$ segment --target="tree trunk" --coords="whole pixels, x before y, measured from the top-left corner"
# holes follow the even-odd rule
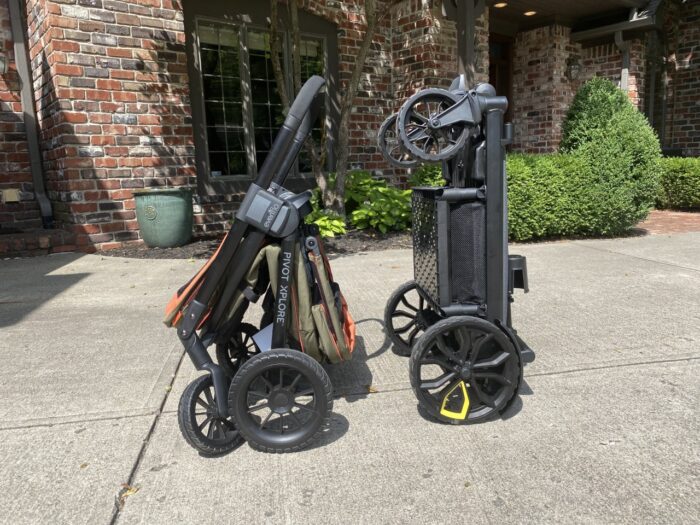
[[[336,178],[335,187],[329,190],[324,201],[324,205],[331,208],[342,216],[345,216],[344,198],[345,192],[345,181],[348,169],[349,145],[349,122],[353,106],[353,102],[357,95],[363,69],[376,29],[378,20],[377,5],[377,0],[365,0],[365,15],[367,27],[356,58],[355,66],[341,101],[340,119],[338,131],[338,139],[336,145]]]

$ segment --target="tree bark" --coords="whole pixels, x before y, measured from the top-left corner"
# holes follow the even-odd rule
[[[378,24],[377,0],[365,0],[365,15],[367,28],[356,57],[355,67],[341,100],[341,109],[336,150],[336,178],[335,187],[327,191],[324,205],[331,208],[344,217],[345,213],[344,199],[345,191],[345,181],[348,169],[349,145],[349,122],[353,106],[353,102],[357,95],[363,69]]]
[[[270,35],[271,60],[276,86],[283,108],[285,115],[290,108],[290,99],[286,87],[282,66],[280,62],[280,55],[282,51],[278,26],[278,0],[271,0]]]

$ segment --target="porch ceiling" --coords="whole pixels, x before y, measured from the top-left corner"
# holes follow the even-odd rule
[[[597,26],[626,20],[631,8],[641,8],[648,4],[650,0],[495,0],[487,0],[487,4],[490,8],[490,23],[492,31],[507,34],[515,34],[516,32],[554,23],[558,23],[580,29],[586,29]],[[502,8],[495,8],[494,4],[503,2],[508,4]],[[525,16],[524,12],[536,12],[531,16]]]

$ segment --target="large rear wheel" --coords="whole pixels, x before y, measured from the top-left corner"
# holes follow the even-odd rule
[[[242,365],[232,381],[229,393],[229,411],[241,433],[253,448],[266,452],[277,453],[300,451],[313,443],[330,423],[333,400],[330,378],[318,362],[299,351],[287,349],[274,349],[255,356]]]
[[[521,380],[521,366],[518,351],[509,338],[497,325],[480,318],[465,315],[442,320],[430,327],[413,348],[409,367],[411,384],[420,405],[428,415],[441,421],[456,424],[473,423],[496,417],[508,404],[516,394]]]

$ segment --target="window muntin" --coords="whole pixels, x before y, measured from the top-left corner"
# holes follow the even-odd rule
[[[197,23],[205,124],[207,132],[208,170],[211,178],[231,177],[240,179],[258,171],[268,153],[284,117],[272,67],[269,31],[250,27],[243,28],[230,23],[199,19]],[[301,82],[316,74],[326,76],[325,42],[323,38],[301,35]],[[321,108],[320,114],[312,130],[312,136],[318,141],[322,136],[325,119],[325,108]],[[301,173],[311,172],[312,167],[309,155],[303,151],[299,158],[298,168]],[[280,59],[285,71],[291,71],[291,57],[282,52]],[[290,34],[282,33],[284,48],[290,49]],[[292,78],[288,75],[287,92],[292,93]],[[250,96],[246,99],[244,92],[248,85]],[[247,139],[250,153],[246,153]]]

